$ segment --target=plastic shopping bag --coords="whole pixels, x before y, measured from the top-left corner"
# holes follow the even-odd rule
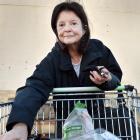
[[[97,128],[99,129],[95,129],[94,133],[96,133],[102,137],[103,139],[104,140],[121,140],[119,138],[110,132],[106,130],[101,128],[102,129]]]
[[[82,103],[78,102],[75,105],[75,107],[71,113],[70,113],[68,117],[65,121],[63,128],[63,136],[62,140],[112,140],[110,139],[116,140],[120,140],[116,136],[109,132],[103,129],[98,129],[94,130],[92,119],[88,112],[86,108],[86,105]]]
[[[85,136],[85,140],[88,136],[88,139],[93,137],[89,135],[94,129],[93,130],[92,120],[88,113],[87,108],[86,110],[86,105],[79,102],[78,101],[75,105],[75,107],[71,113],[69,115],[64,124],[63,129],[63,139],[61,140],[79,140],[76,138],[86,135],[84,134],[88,134],[87,137]],[[82,140],[84,139],[79,138]]]

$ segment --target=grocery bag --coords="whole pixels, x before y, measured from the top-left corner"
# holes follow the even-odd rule
[[[62,140],[113,140],[120,140],[119,138],[110,132],[104,129],[100,128],[94,130],[93,123],[92,119],[87,110],[86,105],[78,101],[75,105],[74,109],[73,110],[69,115],[68,117],[65,121],[62,130],[63,128],[63,136]]]

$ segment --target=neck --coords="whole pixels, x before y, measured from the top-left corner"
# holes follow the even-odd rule
[[[80,63],[82,55],[78,53],[77,49],[75,48],[73,49],[69,49],[69,55],[70,53],[72,63],[76,64],[79,63]]]

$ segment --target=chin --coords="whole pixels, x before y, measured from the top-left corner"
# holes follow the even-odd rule
[[[65,45],[70,45],[75,44],[75,42],[64,42]]]
[[[72,45],[77,43],[79,41],[63,41],[64,44],[68,45]]]

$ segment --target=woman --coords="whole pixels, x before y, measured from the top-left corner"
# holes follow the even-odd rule
[[[55,7],[52,15],[51,24],[53,30],[58,40],[52,50],[41,62],[36,68],[32,76],[28,78],[24,87],[18,89],[14,104],[7,124],[7,128],[8,132],[3,136],[2,140],[11,140],[15,139],[22,140],[26,140],[31,131],[35,116],[38,110],[47,100],[50,93],[54,87],[75,87],[92,86],[96,86],[104,90],[111,90],[115,88],[119,85],[122,76],[122,72],[112,53],[100,40],[90,39],[90,32],[87,17],[84,11],[82,6],[75,2],[63,2]],[[99,75],[98,69],[100,69],[104,75],[104,76]]]

